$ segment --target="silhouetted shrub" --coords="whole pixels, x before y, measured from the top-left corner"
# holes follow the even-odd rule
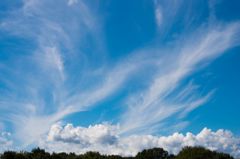
[[[136,155],[136,159],[167,159],[171,156],[168,155],[168,152],[161,148],[154,148],[152,149],[144,150],[141,152],[140,152]]]
[[[220,153],[206,149],[202,147],[186,147],[182,149],[176,157],[176,159],[232,159],[234,158],[230,156],[230,155],[222,153]]]
[[[0,156],[1,159],[234,159],[230,155],[213,151],[211,151],[202,147],[184,147],[177,156],[168,153],[168,152],[161,148],[155,148],[146,150],[142,150],[144,151],[138,153],[135,157],[123,157],[116,155],[102,155],[98,152],[88,152],[84,154],[78,155],[74,153],[53,153],[51,154],[42,149],[38,148],[33,149],[31,152],[22,152],[6,151],[1,155]]]

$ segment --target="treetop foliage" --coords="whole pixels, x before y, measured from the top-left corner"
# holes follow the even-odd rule
[[[88,153],[78,155],[74,153],[56,153],[54,152],[50,154],[50,153],[45,151],[45,150],[38,148],[33,149],[31,152],[27,152],[23,151],[19,152],[11,151],[6,151],[2,154],[0,156],[1,159],[233,159],[233,157],[228,154],[218,152],[209,150],[202,147],[185,147],[180,151],[178,155],[174,156],[174,155],[168,153],[168,152],[161,148],[155,148],[144,150],[143,151],[138,153],[135,157],[124,157],[116,155],[102,155],[98,152],[86,152]]]

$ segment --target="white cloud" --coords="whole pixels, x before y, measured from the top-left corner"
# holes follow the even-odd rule
[[[156,23],[159,29],[161,27],[163,20],[163,16],[161,8],[159,4],[156,4],[155,9],[155,15]]]
[[[71,0],[68,1],[69,6],[77,3],[78,8],[66,8],[66,1],[62,1],[57,4],[47,0],[38,1],[34,0],[24,0],[22,8],[7,12],[10,15],[3,18],[3,22],[0,29],[5,31],[12,35],[26,39],[34,43],[27,54],[23,51],[25,47],[21,48],[21,54],[14,55],[15,58],[12,63],[0,68],[2,72],[6,71],[12,78],[1,76],[1,80],[7,81],[10,91],[6,93],[1,94],[1,102],[5,103],[1,105],[0,109],[6,111],[4,114],[5,118],[0,120],[9,121],[12,123],[15,130],[13,135],[25,146],[33,143],[50,128],[50,125],[64,117],[74,112],[80,111],[105,98],[121,85],[129,71],[129,68],[122,70],[113,70],[122,75],[121,78],[113,77],[112,69],[104,69],[102,76],[104,82],[95,82],[91,86],[92,90],[85,91],[80,88],[76,87],[79,83],[72,82],[71,84],[66,86],[65,80],[70,72],[72,78],[80,79],[83,75],[81,68],[88,60],[83,61],[87,56],[79,50],[81,38],[86,34],[94,34],[94,38],[97,38],[96,16],[93,16],[87,5],[85,5],[83,1]],[[65,57],[67,57],[69,67],[65,69]],[[68,72],[71,65],[74,65],[74,69]],[[89,72],[94,71],[87,68],[83,71]],[[62,21],[63,16],[67,21]],[[59,10],[64,10],[64,12],[59,12]],[[5,98],[2,94],[7,94]],[[24,129],[21,125],[25,125]],[[113,81],[118,83],[113,84]]]
[[[70,6],[75,4],[78,3],[78,0],[68,0],[68,5]]]
[[[0,122],[0,131],[2,131],[3,130],[5,126],[4,123]]]
[[[232,24],[225,26],[214,26],[209,29],[204,28],[198,33],[184,37],[187,41],[177,43],[174,49],[167,50],[168,54],[175,57],[164,57],[160,55],[155,56],[150,52],[153,50],[159,54],[166,48],[152,50],[142,49],[143,53],[135,52],[133,56],[110,67],[107,62],[101,64],[101,54],[98,47],[92,47],[90,53],[99,66],[100,73],[95,76],[96,70],[87,67],[92,67],[87,54],[80,50],[89,50],[81,47],[83,44],[88,46],[85,34],[92,34],[94,38],[90,38],[91,43],[102,41],[104,37],[100,36],[98,28],[102,24],[96,20],[97,15],[93,15],[91,11],[83,1],[69,0],[67,4],[71,5],[75,4],[79,7],[66,7],[66,1],[59,1],[57,6],[55,2],[47,0],[24,0],[24,7],[16,10],[4,19],[0,29],[33,42],[34,48],[27,48],[36,54],[21,55],[23,54],[14,54],[14,62],[5,66],[1,71],[9,73],[12,79],[3,79],[6,77],[1,75],[1,80],[6,81],[12,86],[10,90],[1,94],[1,103],[3,99],[3,103],[0,108],[8,111],[3,115],[7,116],[5,120],[11,121],[15,129],[14,134],[26,145],[31,144],[46,133],[52,124],[72,113],[89,109],[98,103],[121,89],[121,86],[135,73],[142,75],[142,68],[146,65],[145,62],[153,68],[157,70],[153,77],[149,77],[148,87],[140,91],[139,95],[130,96],[129,98],[134,98],[134,103],[128,103],[128,108],[122,116],[120,133],[142,130],[149,132],[156,128],[154,124],[163,124],[164,120],[173,115],[178,113],[183,117],[189,112],[208,101],[211,95],[211,92],[204,96],[198,97],[192,97],[193,92],[192,85],[185,92],[181,91],[176,93],[179,97],[174,97],[171,103],[166,98],[171,94],[181,85],[181,81],[191,73],[197,69],[200,63],[204,62],[211,58],[219,56],[227,49],[232,47],[236,44],[235,41],[239,37],[239,24]],[[156,21],[159,27],[163,22],[163,12],[158,4],[155,11]],[[120,148],[112,149],[116,152],[122,153],[121,144]],[[181,123],[172,127],[184,126],[186,123]],[[125,154],[132,154],[131,150]],[[70,127],[67,129],[75,129]]]
[[[80,127],[76,127],[76,128],[71,124],[67,124],[66,126],[62,127],[58,124],[54,124],[51,128],[48,135],[48,141],[61,141],[69,143],[75,143],[83,145],[84,147],[88,147],[88,145],[101,144],[113,144],[115,143],[117,138],[116,133],[117,128],[116,126],[108,125],[102,125],[102,124],[91,126],[91,124],[88,128]]]
[[[13,145],[13,141],[10,139],[11,135],[11,133],[7,132],[1,132],[0,130],[0,152],[4,152],[3,151],[11,149]]]
[[[45,70],[51,70],[52,73],[56,72],[56,73],[61,77],[56,79],[63,80],[65,79],[64,66],[64,61],[61,54],[60,50],[56,47],[52,46],[54,47],[45,47],[40,50],[40,52],[37,52],[36,57],[35,57],[40,66]]]
[[[209,149],[229,153],[236,157],[240,157],[240,138],[233,135],[230,131],[226,130],[220,129],[216,131],[212,131],[211,129],[205,128],[200,132],[196,135],[189,132],[185,134],[179,133],[177,132],[171,135],[167,136],[138,135],[124,136],[119,136],[119,131],[120,127],[115,125],[104,124],[100,124],[87,127],[74,127],[71,123],[64,126],[60,123],[55,123],[51,128],[49,132],[46,140],[41,141],[41,146],[45,148],[49,151],[55,151],[59,152],[64,151],[70,152],[83,153],[87,151],[98,151],[104,154],[114,154],[128,156],[133,156],[144,149],[156,147],[161,147],[170,152],[176,154],[185,146],[203,146]]]
[[[240,33],[239,30],[240,26],[239,23],[233,23],[225,26],[216,26],[200,30],[189,37],[184,41],[180,42],[179,46],[175,46],[174,48],[178,48],[177,51],[172,49],[167,50],[167,52],[172,52],[172,57],[166,56],[158,59],[164,61],[157,65],[158,71],[155,75],[151,83],[146,89],[142,91],[140,95],[135,95],[129,98],[136,100],[133,102],[128,102],[128,110],[122,116],[123,133],[136,132],[142,131],[140,132],[148,131],[148,133],[152,133],[150,127],[154,125],[160,125],[164,123],[166,119],[174,115],[182,114],[179,116],[184,117],[188,113],[202,105],[209,100],[213,92],[209,92],[204,96],[196,96],[190,88],[185,96],[186,97],[181,96],[177,98],[185,98],[182,101],[176,98],[181,92],[180,86],[183,86],[181,82],[185,79],[192,73],[200,68],[205,64],[223,54],[228,49],[240,44],[239,38]],[[156,50],[160,52],[162,50]]]

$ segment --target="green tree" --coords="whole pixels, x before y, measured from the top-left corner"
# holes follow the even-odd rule
[[[230,156],[230,155],[222,153],[220,153],[206,149],[202,147],[186,147],[182,149],[176,157],[176,159],[232,159],[234,158]]]
[[[105,157],[101,155],[100,154],[99,152],[95,152],[89,151],[91,152],[88,152],[83,155],[83,159],[102,159]]]
[[[161,148],[154,148],[152,149],[144,150],[141,152],[140,152],[136,155],[136,159],[168,159],[169,155],[168,156],[168,152]]]
[[[47,151],[46,153],[45,150],[38,148],[34,148],[36,149],[32,149],[32,151],[30,155],[30,158],[33,159],[50,159],[50,155]]]
[[[17,152],[11,151],[6,151],[1,155],[1,159],[15,159],[16,153]]]

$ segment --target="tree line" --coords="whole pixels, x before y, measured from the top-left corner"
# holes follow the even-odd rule
[[[138,153],[135,157],[124,157],[116,155],[102,155],[98,152],[88,152],[84,154],[80,154],[78,155],[74,153],[67,153],[63,152],[59,153],[54,153],[56,152],[51,153],[47,152],[43,149],[38,148],[34,148],[31,152],[21,151],[22,152],[8,151],[3,152],[5,153],[0,154],[0,158],[3,159],[234,159],[233,157],[228,154],[209,150],[203,147],[184,147],[177,155],[169,154],[168,152],[161,148],[155,148],[144,150],[143,151]]]

